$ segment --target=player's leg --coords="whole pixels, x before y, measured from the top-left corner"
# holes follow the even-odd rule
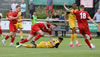
[[[83,34],[83,35],[85,39],[86,44],[90,47],[88,48],[92,48],[92,47],[87,36],[88,35]]]
[[[14,32],[11,38],[11,41],[10,46],[13,46],[14,45],[14,41],[16,36],[16,32]]]
[[[29,34],[28,38],[23,39],[25,40],[20,41],[18,46],[15,47],[17,48],[21,47],[23,43],[25,43],[31,40],[32,39],[34,35],[33,34]]]
[[[20,32],[21,40],[23,40],[23,33],[22,28],[20,28]]]
[[[12,32],[11,31],[9,35],[6,35],[5,39],[2,40],[3,45],[5,46],[6,39],[7,40],[10,36],[11,38],[14,33]]]
[[[76,46],[81,46],[81,45],[78,41],[76,30],[76,28],[73,28],[74,32],[73,30],[74,34],[74,37],[76,42]]]
[[[36,45],[28,44],[26,44],[25,47],[28,48],[36,48]]]
[[[69,19],[69,23],[72,33],[71,32],[71,37],[69,46],[71,47],[75,46],[73,45],[74,35],[74,28],[73,30],[74,26],[72,25],[74,25],[72,21],[74,21]]]
[[[44,34],[40,29],[37,33],[36,38],[35,36],[34,40],[30,43],[35,44],[35,40],[36,42],[41,36],[42,38],[43,33]]]

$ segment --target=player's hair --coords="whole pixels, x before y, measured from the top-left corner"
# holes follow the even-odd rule
[[[16,8],[20,7],[20,5],[17,5]]]
[[[63,38],[61,37],[57,38],[60,40],[63,40]]]
[[[51,24],[53,25],[57,27],[57,25],[55,24]]]
[[[61,13],[64,14],[64,12]]]
[[[74,5],[78,5],[75,3],[71,4]]]
[[[1,20],[1,15],[0,18]]]
[[[79,9],[80,8],[81,9],[86,7],[84,5],[80,5]]]

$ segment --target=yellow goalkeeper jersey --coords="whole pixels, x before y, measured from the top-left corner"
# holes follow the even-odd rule
[[[53,48],[54,46],[50,43],[52,42],[47,41],[49,42],[44,41],[40,42],[38,45],[37,43],[37,48]],[[60,43],[57,39],[57,41],[54,41],[55,46],[57,49]]]
[[[18,13],[18,17],[19,15],[18,22],[20,22],[22,18],[21,14],[23,13],[19,12]]]

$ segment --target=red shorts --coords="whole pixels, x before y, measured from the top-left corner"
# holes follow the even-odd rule
[[[36,35],[39,30],[40,32],[40,28],[38,26],[34,25],[31,27],[30,35],[31,34],[32,34]]]
[[[2,30],[0,25],[0,34],[2,34]]]
[[[9,31],[12,32],[17,32],[17,30],[16,25],[12,24],[9,24]]]
[[[81,26],[80,28],[79,26],[79,30],[82,35],[88,34],[89,36],[91,33],[88,27]]]
[[[53,5],[49,6],[47,4],[46,8],[46,12],[47,14],[50,10],[52,13],[54,12]]]

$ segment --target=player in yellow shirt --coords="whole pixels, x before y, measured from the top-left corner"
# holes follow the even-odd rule
[[[22,27],[23,29],[22,23],[22,19],[21,21],[22,17],[21,15],[23,14],[20,12],[18,12],[18,17],[19,15],[18,21],[16,25],[17,29],[21,29],[20,30],[21,41],[23,38],[23,34]]]
[[[73,43],[74,38],[75,38],[76,44],[76,46],[80,46],[82,44],[78,43],[78,40],[76,30],[77,25],[76,24],[76,18],[75,14],[71,13],[68,14],[68,19],[69,25],[72,31],[71,38],[69,46],[73,47],[74,46]],[[74,11],[78,11],[77,6],[74,2],[74,4],[72,6],[71,10]]]
[[[33,44],[35,45],[31,44],[27,44],[23,46],[29,48],[58,48],[60,44],[63,40],[63,38],[59,37],[58,40],[53,40],[55,45],[54,47],[53,44],[49,41],[42,41],[38,44]]]

